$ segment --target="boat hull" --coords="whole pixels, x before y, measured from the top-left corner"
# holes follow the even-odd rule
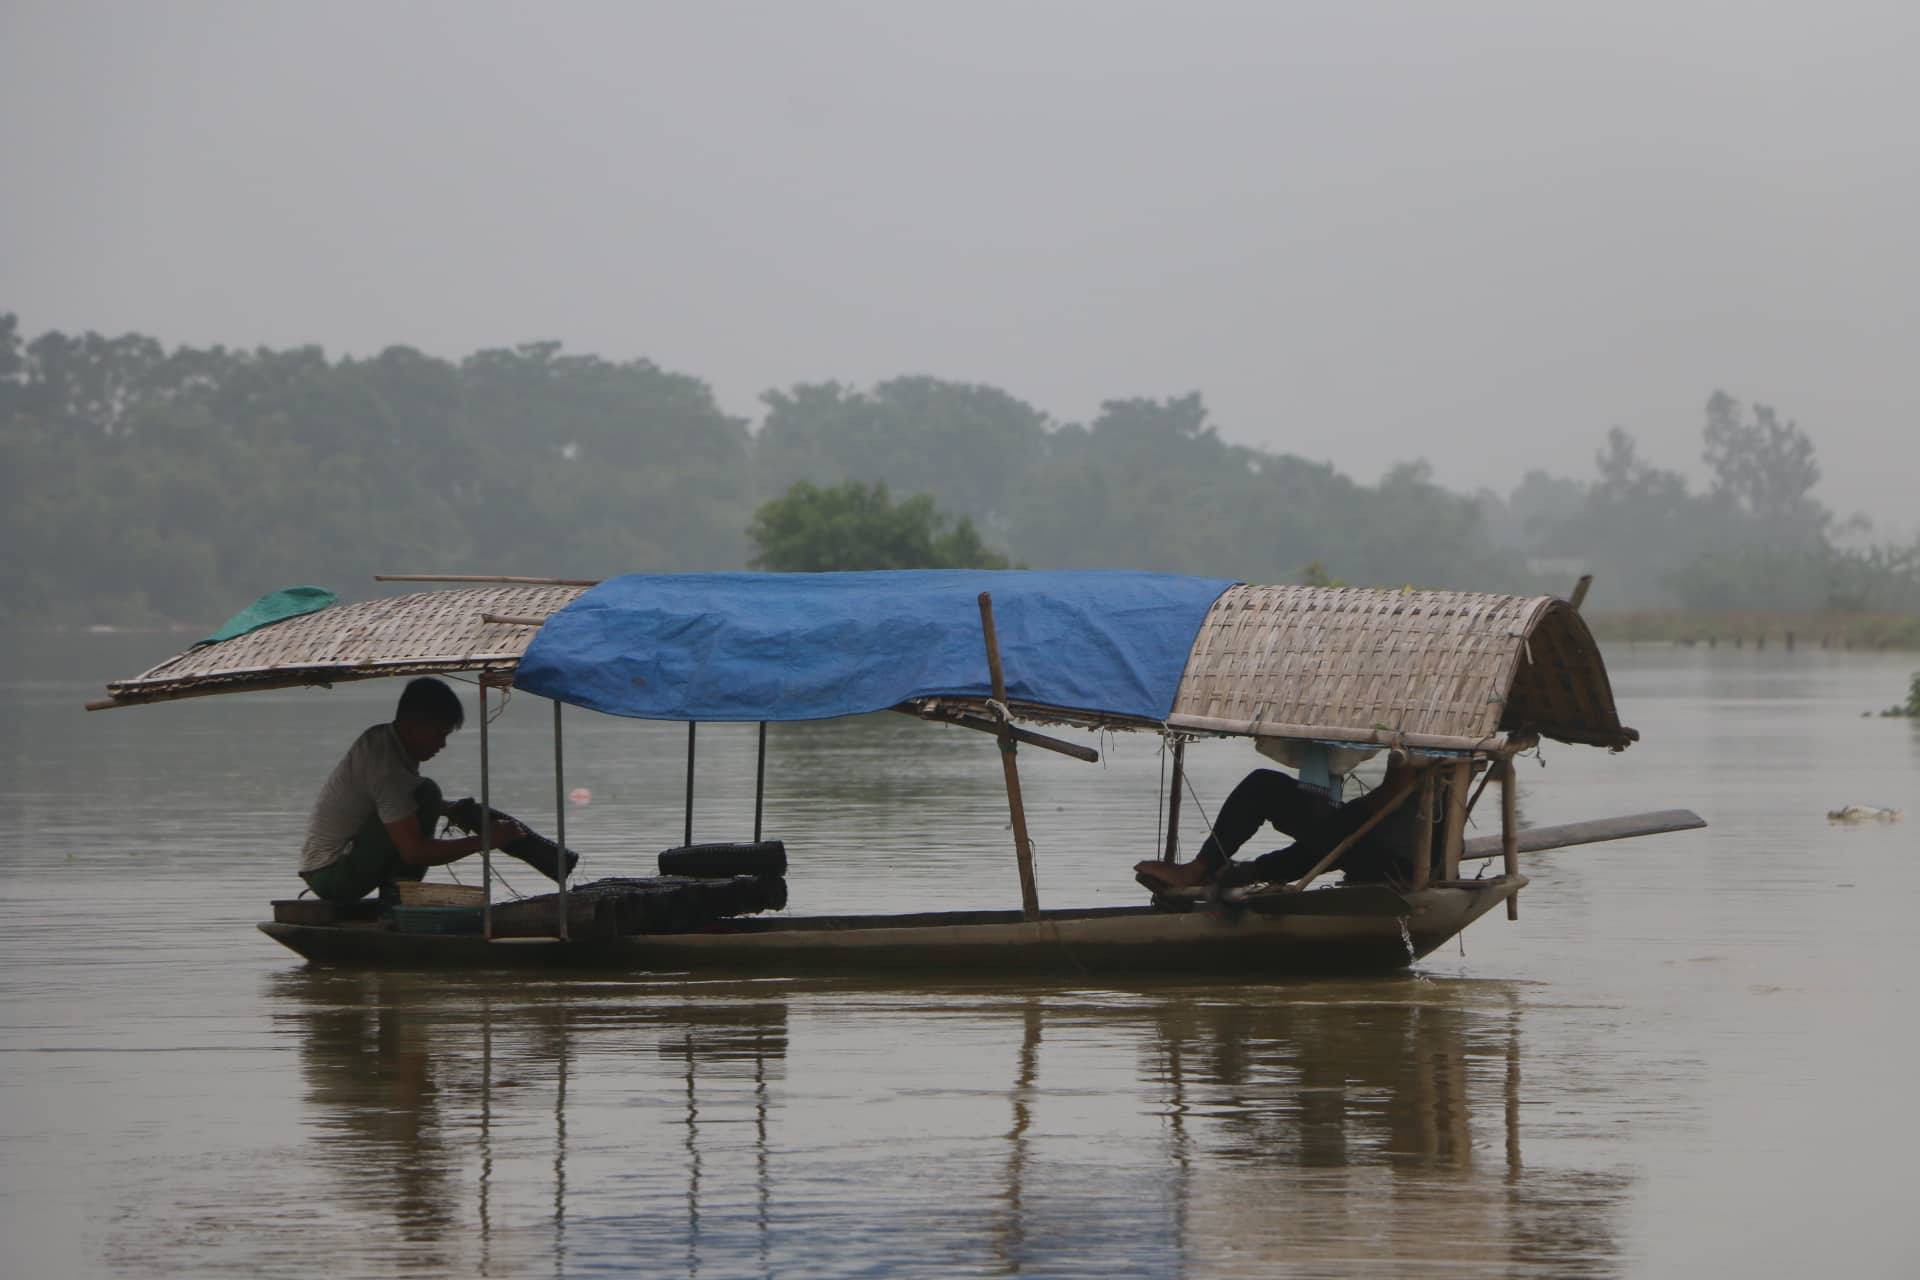
[[[1525,876],[1422,889],[1403,895],[1405,915],[1381,910],[1378,899],[1338,888],[1292,896],[1296,901],[1222,915],[1212,911],[1169,912],[1147,907],[1047,912],[1031,923],[1015,912],[958,912],[895,916],[746,919],[706,932],[575,939],[505,939],[402,933],[368,923],[311,925],[263,922],[261,930],[316,965],[394,969],[531,968],[667,973],[855,974],[859,975],[1011,973],[1068,977],[1102,974],[1180,973],[1228,976],[1379,972],[1402,968],[1441,945],[1526,884]]]

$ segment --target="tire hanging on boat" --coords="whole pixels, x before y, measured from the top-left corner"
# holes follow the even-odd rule
[[[661,874],[707,878],[724,878],[742,875],[776,877],[785,876],[788,864],[783,841],[778,840],[756,842],[691,844],[666,850],[659,854],[658,862]]]

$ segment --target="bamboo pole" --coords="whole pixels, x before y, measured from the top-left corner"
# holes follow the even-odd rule
[[[1016,756],[1017,744],[1011,734],[1001,733],[998,739],[1014,834],[1021,891],[1023,916],[1030,922],[1038,920],[1039,912],[1030,838],[1027,828]],[[1004,706],[1006,698],[1005,682],[997,640],[990,593],[982,591],[978,598],[992,689],[995,700]]]
[[[1581,608],[1594,580],[1594,574],[1585,574],[1580,576],[1569,599],[1570,606],[1577,613]]]
[[[1504,874],[1510,881],[1519,875],[1517,813],[1517,774],[1512,757],[1501,760],[1498,766],[1502,771],[1502,850],[1504,862]],[[1505,900],[1508,920],[1518,920],[1517,891]]]
[[[1498,732],[1479,737],[1404,732],[1388,729],[1359,729],[1349,726],[1258,722],[1184,714],[1169,715],[1164,727],[1178,731],[1324,741],[1400,749],[1415,752],[1431,750],[1501,754],[1512,750],[1513,737]],[[1638,731],[1623,726],[1618,736],[1562,739],[1606,747],[1623,746],[1638,740]]]
[[[1370,815],[1357,829],[1337,844],[1307,873],[1290,885],[1294,891],[1304,890],[1313,880],[1330,868],[1354,845],[1400,807],[1412,793],[1419,779],[1427,775],[1430,765],[1420,773],[1404,778],[1379,810]]]
[[[1491,764],[1475,788],[1469,801],[1467,807],[1469,815],[1477,805],[1481,796],[1497,771],[1497,767]]]
[[[1163,859],[1166,864],[1176,864],[1179,848],[1178,830],[1184,770],[1184,749],[1186,742],[1185,737],[1175,737],[1173,750],[1171,790],[1168,803],[1168,822]]]
[[[574,579],[516,576],[459,574],[376,574],[373,579],[379,582],[448,582],[455,583],[592,587],[601,584],[599,579]]]
[[[567,847],[565,841],[565,826],[566,802],[563,777],[562,703],[556,699],[553,703],[553,732],[556,817],[556,842],[558,846],[557,884],[558,938],[563,941],[568,940],[567,879]]]
[[[1436,787],[1437,766],[1431,766],[1424,770],[1420,782],[1412,850],[1413,858],[1411,888],[1416,891],[1425,888],[1431,879],[1431,865],[1434,807]]]
[[[548,621],[548,617],[533,617],[506,615],[484,612],[480,615],[482,623],[502,625],[541,627]]]
[[[1448,766],[1446,818],[1443,848],[1443,880],[1453,880],[1458,878],[1468,807],[1472,768],[1471,760],[1460,760]]]

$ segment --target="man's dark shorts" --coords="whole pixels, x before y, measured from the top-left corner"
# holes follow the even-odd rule
[[[361,826],[339,859],[314,871],[300,873],[317,897],[336,903],[354,902],[387,884],[404,880],[419,881],[428,868],[407,863],[376,812]],[[414,792],[417,819],[422,835],[431,840],[444,803],[440,789],[432,779],[422,779]]]

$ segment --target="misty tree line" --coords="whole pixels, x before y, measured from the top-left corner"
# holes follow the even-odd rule
[[[0,621],[213,621],[265,589],[306,581],[361,595],[377,570],[593,576],[626,571],[742,568],[776,536],[813,536],[770,503],[802,483],[856,497],[882,484],[956,555],[1045,567],[1134,567],[1283,582],[1322,574],[1349,583],[1564,592],[1573,560],[1603,575],[1596,604],[1766,610],[1920,610],[1917,548],[1845,548],[1846,528],[1812,496],[1820,474],[1807,435],[1769,410],[1714,396],[1701,439],[1716,482],[1704,493],[1644,461],[1624,432],[1610,433],[1588,479],[1531,474],[1510,495],[1453,493],[1436,484],[1425,462],[1400,462],[1366,485],[1323,463],[1223,441],[1199,395],[1108,401],[1091,423],[1065,423],[997,388],[902,376],[863,390],[827,382],[767,391],[760,429],[721,411],[704,381],[641,360],[613,362],[544,342],[478,352],[455,363],[398,346],[366,359],[329,359],[318,349],[167,348],[149,336],[46,333],[27,340],[13,316],[0,316],[0,504],[7,554],[0,558]]]

